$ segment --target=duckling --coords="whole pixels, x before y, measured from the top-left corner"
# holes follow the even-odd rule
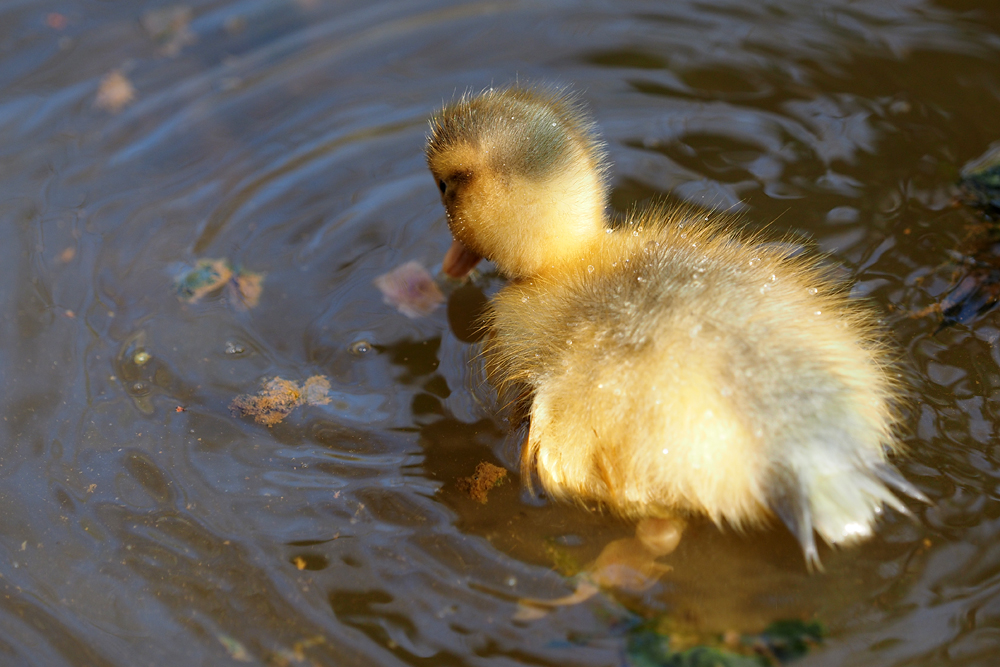
[[[876,320],[867,307],[849,300],[813,259],[797,256],[787,247],[735,232],[733,219],[684,208],[650,207],[614,224],[607,215],[608,167],[603,143],[578,98],[561,90],[512,86],[463,97],[434,115],[425,154],[443,201],[454,242],[442,261],[445,274],[461,278],[485,257],[510,281],[491,301],[484,351],[488,376],[502,397],[523,398],[529,425],[520,459],[525,483],[537,483],[553,499],[598,503],[618,515],[639,522],[639,534],[654,553],[666,553],[676,544],[677,518],[699,515],[740,530],[762,526],[778,516],[797,537],[809,569],[820,565],[814,533],[833,546],[869,537],[884,505],[909,513],[892,489],[921,500],[926,498],[889,463],[887,455],[901,450],[895,431],[902,391]],[[657,548],[657,531],[670,546]]]

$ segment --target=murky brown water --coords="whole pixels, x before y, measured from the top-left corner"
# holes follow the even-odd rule
[[[952,204],[958,168],[1000,136],[1000,8],[994,0],[719,0],[663,2],[341,2],[274,0],[191,2],[191,39],[153,38],[139,20],[163,3],[7,2],[0,10],[0,260],[4,272],[0,343],[4,432],[0,452],[0,663],[7,665],[629,665],[628,633],[638,619],[665,618],[700,640],[728,630],[753,634],[777,619],[818,619],[829,635],[802,665],[992,665],[1000,661],[1000,370],[1000,311],[937,333],[937,316],[907,316],[938,301],[951,285],[953,253],[977,215]],[[750,224],[813,239],[882,310],[902,350],[914,392],[905,421],[912,458],[899,466],[935,502],[912,522],[890,512],[874,541],[854,549],[821,552],[827,573],[809,576],[793,539],[780,530],[740,536],[700,524],[690,529],[661,584],[640,595],[607,594],[532,622],[512,621],[518,597],[566,595],[575,582],[557,571],[585,563],[630,526],[579,509],[536,503],[508,483],[481,506],[459,493],[455,482],[484,460],[514,461],[486,391],[478,389],[468,337],[475,289],[424,319],[408,319],[383,303],[371,280],[410,259],[437,268],[450,239],[422,153],[427,115],[456,93],[515,78],[571,84],[582,91],[610,145],[617,209],[661,195],[744,211]],[[331,379],[332,402],[299,408],[272,429],[230,415],[229,402],[274,375],[300,382],[316,374]],[[175,294],[177,267],[207,256],[265,275],[260,305],[246,311],[225,291],[188,304]],[[116,112],[94,105],[100,80],[115,69],[133,84],[136,98]]]

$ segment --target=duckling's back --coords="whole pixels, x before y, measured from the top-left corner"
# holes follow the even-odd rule
[[[810,262],[790,257],[786,249],[745,241],[689,212],[652,212],[610,234],[598,252],[554,276],[536,276],[508,286],[494,299],[493,337],[487,347],[490,371],[501,386],[527,385],[533,393],[530,433],[522,461],[534,468],[543,487],[555,496],[597,499],[621,514],[636,517],[687,509],[738,526],[757,524],[776,513],[796,532],[811,563],[816,560],[813,527],[831,544],[869,535],[875,511],[884,502],[904,508],[882,481],[919,495],[885,463],[885,451],[896,446],[891,432],[897,387],[880,361],[884,354],[867,316],[833,289]]]

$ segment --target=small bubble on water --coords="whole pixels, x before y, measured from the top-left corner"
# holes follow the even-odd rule
[[[144,351],[139,351],[134,354],[133,358],[133,362],[138,366],[142,366],[149,362],[152,358],[150,354]]]
[[[521,299],[522,304],[523,303],[527,303],[528,302],[528,298],[527,296],[523,296]]]
[[[517,585],[517,580],[515,576],[511,576],[507,578],[506,583],[509,587],[513,587]],[[553,126],[555,126],[555,123],[553,123]]]
[[[595,271],[595,267],[592,265],[588,265],[587,267],[587,271],[588,273],[592,273]]]
[[[246,350],[246,349],[243,345],[233,341],[226,341],[225,346],[224,353],[231,356],[243,354]]]
[[[818,288],[812,287],[807,290],[807,292],[811,295],[816,295],[818,292]]]
[[[366,340],[362,339],[352,343],[349,347],[350,352],[355,355],[360,356],[369,353],[372,349],[372,344]]]
[[[749,260],[749,265],[752,267],[756,266],[761,262],[760,258],[756,257],[753,258]]]

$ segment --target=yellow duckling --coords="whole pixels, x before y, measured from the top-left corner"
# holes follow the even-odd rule
[[[533,475],[553,498],[598,501],[617,514],[640,521],[639,535],[654,545],[659,525],[669,552],[679,535],[668,518],[699,513],[738,528],[762,525],[776,515],[796,534],[809,566],[819,565],[814,530],[831,545],[868,537],[884,503],[907,512],[890,487],[921,500],[925,497],[885,460],[899,445],[893,434],[899,391],[871,314],[829,283],[814,260],[793,257],[787,248],[736,236],[729,223],[692,210],[649,209],[613,226],[606,215],[607,169],[602,142],[576,98],[558,91],[512,87],[461,98],[434,116],[426,157],[441,194],[455,242],[443,260],[446,274],[465,276],[482,256],[492,261],[511,282],[492,299],[485,350],[489,376],[503,395],[526,398],[531,425],[522,452],[522,470],[529,485]]]

